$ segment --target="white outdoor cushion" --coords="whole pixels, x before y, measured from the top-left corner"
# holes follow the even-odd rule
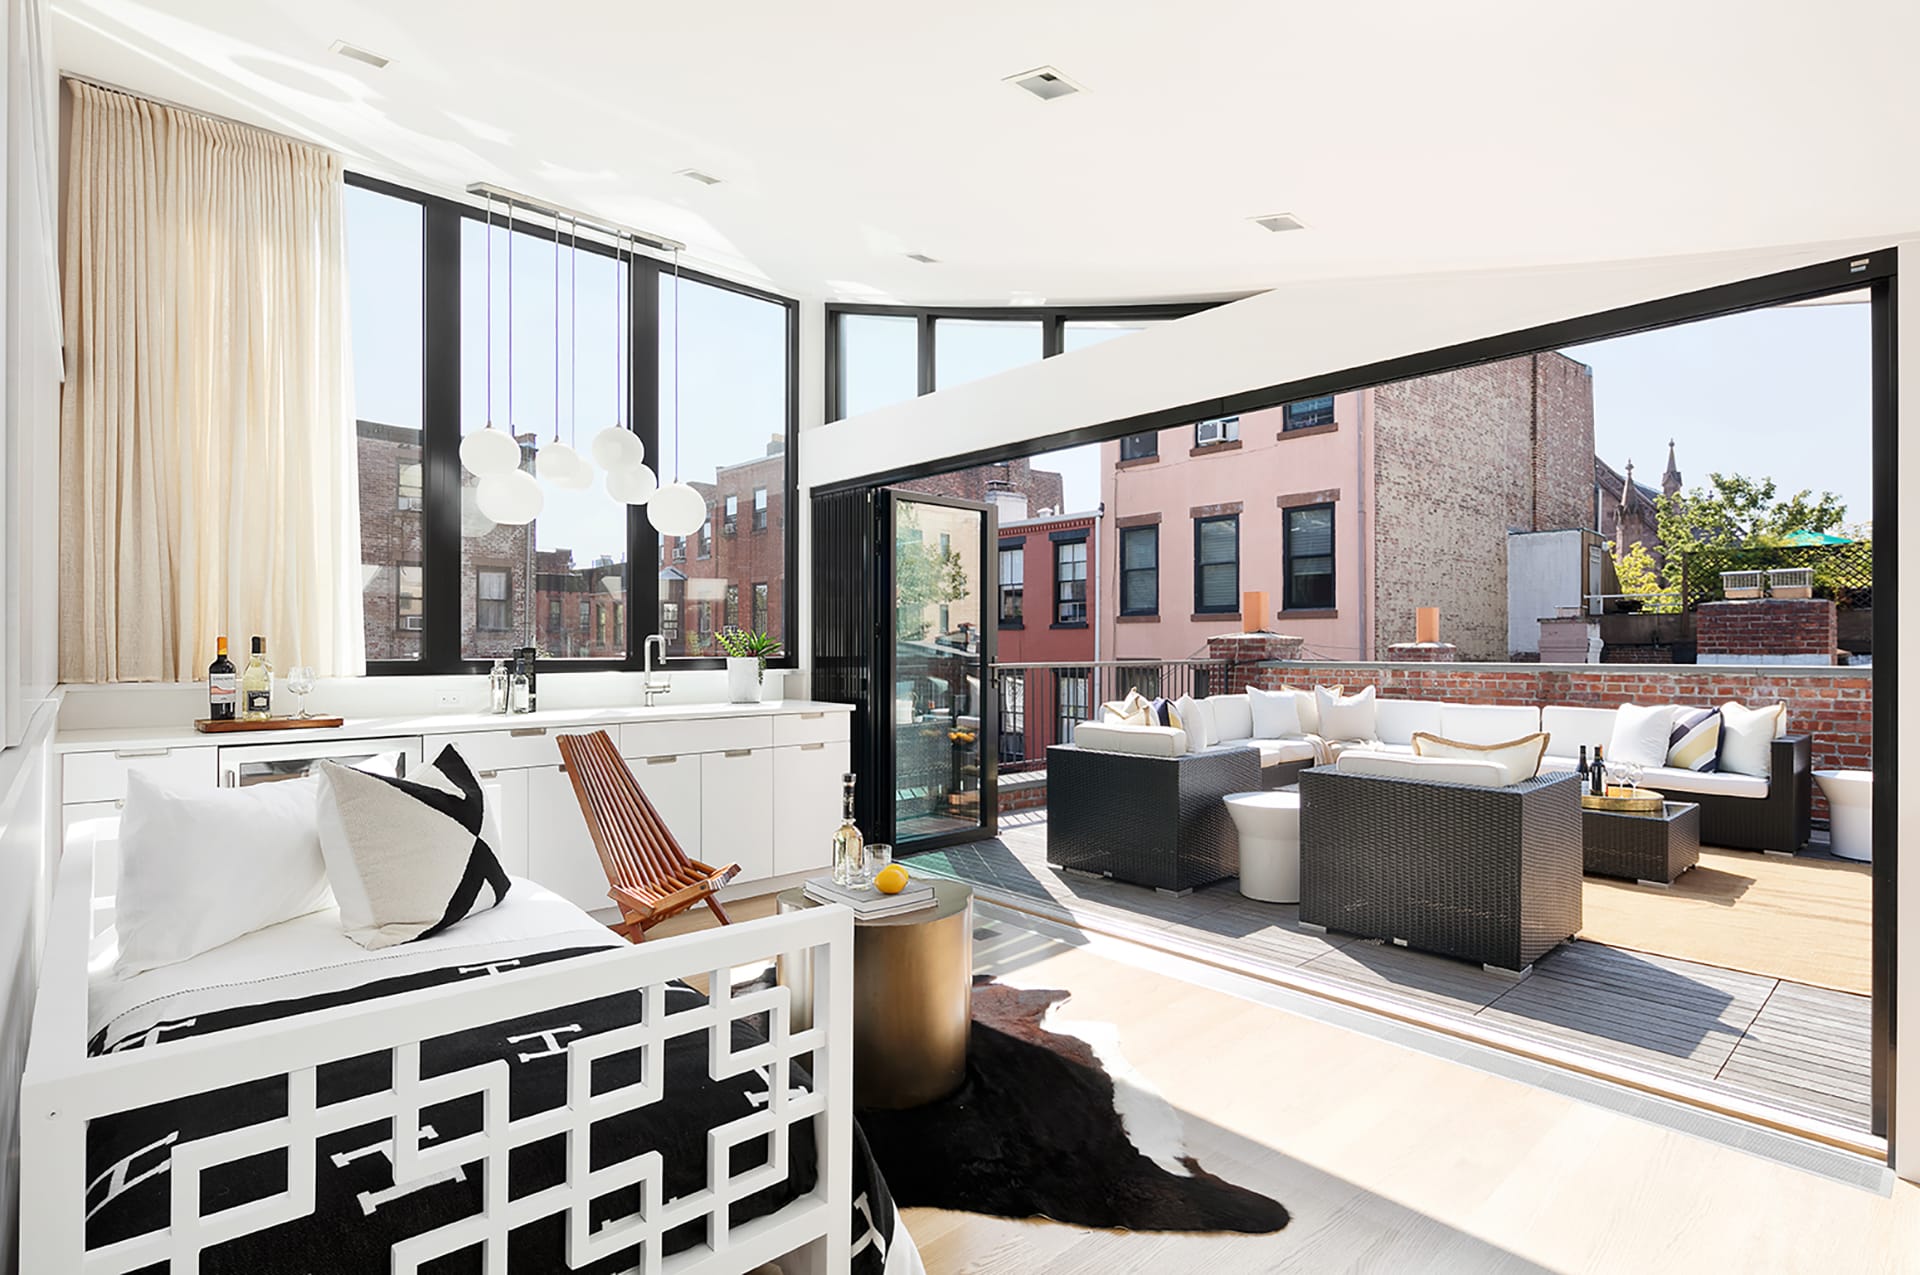
[[[1289,739],[1256,739],[1249,742],[1260,752],[1262,766],[1310,760],[1316,755],[1314,745],[1304,737],[1296,737]]]
[[[1373,740],[1377,738],[1377,709],[1375,688],[1369,685],[1349,697],[1332,688],[1317,687],[1315,693],[1320,727],[1319,734],[1330,740]]]
[[[1450,740],[1423,731],[1413,738],[1413,754],[1420,757],[1437,757],[1490,762],[1502,768],[1507,785],[1534,778],[1538,774],[1548,739],[1547,734],[1539,732],[1510,741],[1485,745]]]
[[[1769,790],[1769,779],[1723,772],[1699,772],[1673,767],[1662,766],[1645,769],[1641,780],[1642,786],[1667,794],[1703,793],[1746,798],[1765,798]]]
[[[1785,733],[1785,704],[1778,704],[1753,710],[1735,702],[1727,702],[1721,709],[1722,723],[1718,765],[1721,772],[1763,777],[1770,775],[1772,740]]]
[[[318,829],[316,783],[309,778],[187,794],[169,792],[138,772],[131,772],[119,829],[120,866],[115,905],[116,973],[126,976],[182,961],[260,929],[332,905],[329,889]]]
[[[1184,729],[1168,727],[1123,725],[1095,722],[1083,722],[1075,726],[1073,740],[1076,746],[1091,750],[1152,756],[1177,757],[1188,752],[1188,739]]]
[[[1667,759],[1674,707],[1670,704],[1647,706],[1623,704],[1616,710],[1615,724],[1605,749],[1605,759],[1611,765],[1663,766]]]
[[[1102,704],[1099,720],[1104,724],[1153,725],[1150,710],[1150,702],[1136,690],[1131,690],[1120,700]]]
[[[1189,750],[1195,752],[1201,751],[1211,746],[1211,713],[1204,703],[1189,695],[1183,695],[1174,702],[1174,711],[1187,734]]]
[[[1379,698],[1377,702],[1377,738],[1384,743],[1411,746],[1413,735],[1418,732],[1442,733],[1441,716],[1441,703],[1433,701]]]
[[[1418,780],[1426,782],[1463,784],[1487,787],[1506,787],[1505,773],[1502,767],[1490,762],[1414,756],[1375,750],[1350,750],[1341,754],[1335,766],[1342,773]]]
[[[1302,731],[1298,708],[1297,696],[1292,691],[1270,691],[1250,686],[1247,692],[1252,716],[1252,738],[1267,740],[1301,735]]]
[[[1208,698],[1206,702],[1212,712],[1210,736],[1214,745],[1253,738],[1253,722],[1251,705],[1247,694],[1241,693],[1217,695]]]
[[[1438,733],[1447,739],[1465,743],[1488,744],[1509,741],[1541,730],[1539,709],[1531,706],[1473,705],[1446,702],[1441,705],[1441,723]]]
[[[1295,696],[1298,709],[1302,732],[1306,734],[1321,734],[1318,712],[1316,690],[1282,685],[1280,689]],[[1339,686],[1326,688],[1337,694],[1344,689]]]
[[[1548,706],[1541,710],[1540,729],[1550,735],[1550,747],[1554,755],[1575,758],[1583,745],[1590,751],[1596,747],[1604,748],[1609,744],[1617,710],[1606,708]]]

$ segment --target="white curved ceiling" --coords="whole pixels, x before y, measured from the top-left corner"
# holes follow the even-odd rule
[[[797,295],[883,301],[1104,301],[1242,293],[1301,279],[1632,259],[1897,233],[1920,225],[1920,106],[1908,65],[1920,38],[1920,6],[1896,2],[1813,5],[1802,0],[1616,0],[1601,6],[1514,0],[1311,2],[1263,0],[991,0],[936,6],[888,0],[736,0],[723,4],[477,0],[54,0],[56,55],[65,70],[330,144],[360,169],[453,191],[486,179],[687,241],[697,263]],[[1045,103],[1002,81],[1042,63],[1057,66],[1088,91]],[[1281,211],[1299,215],[1308,229],[1273,235],[1245,219]],[[378,71],[328,51],[339,39],[392,59]],[[708,188],[676,174],[691,167],[724,179]]]

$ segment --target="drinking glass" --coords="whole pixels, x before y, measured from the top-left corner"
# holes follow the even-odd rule
[[[893,848],[889,843],[871,843],[866,846],[866,873],[868,881],[874,879],[891,864]]]
[[[312,666],[300,665],[289,669],[287,677],[287,689],[298,698],[297,717],[304,719],[311,716],[305,705],[305,697],[315,689],[316,672]]]

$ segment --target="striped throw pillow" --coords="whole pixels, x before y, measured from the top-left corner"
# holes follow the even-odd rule
[[[1721,731],[1721,714],[1719,710],[1707,708],[1677,708],[1674,714],[1667,759],[1668,766],[1698,772],[1710,772],[1716,769]]]

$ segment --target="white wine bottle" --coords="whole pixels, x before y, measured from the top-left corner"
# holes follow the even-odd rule
[[[256,635],[252,638],[251,655],[241,678],[241,691],[243,702],[243,717],[247,720],[262,721],[271,718],[272,668],[266,659],[264,638]]]
[[[854,807],[855,775],[847,772],[843,777],[844,818],[832,837],[832,880],[837,885],[859,890],[868,888],[870,884],[863,836],[855,824]]]

